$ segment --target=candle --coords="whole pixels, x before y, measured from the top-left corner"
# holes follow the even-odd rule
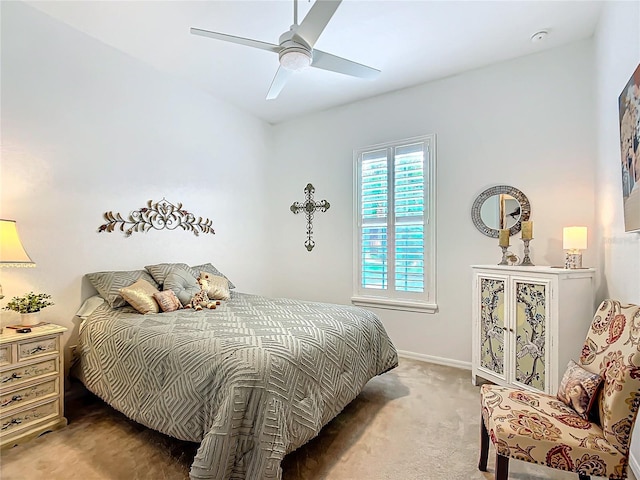
[[[522,233],[521,238],[524,240],[531,240],[533,237],[533,221],[522,221]]]
[[[509,242],[509,233],[510,233],[509,229],[500,229],[499,232],[499,246],[503,247],[507,247],[510,245]]]

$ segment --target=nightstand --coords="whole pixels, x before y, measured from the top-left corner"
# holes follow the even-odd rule
[[[61,336],[68,328],[52,324],[32,328],[32,332],[21,334],[5,327],[0,337],[0,449],[9,448],[32,439],[43,433],[66,426],[67,421],[63,414],[64,410],[64,372],[63,351],[61,347]]]

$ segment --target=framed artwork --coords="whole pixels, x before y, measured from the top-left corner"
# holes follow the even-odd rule
[[[640,65],[638,65],[619,97],[619,117],[620,129],[622,185],[625,232],[640,231]]]

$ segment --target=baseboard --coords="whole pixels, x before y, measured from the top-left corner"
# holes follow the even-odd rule
[[[467,370],[471,370],[472,368],[471,362],[465,362],[457,360],[434,356],[401,350],[398,350],[398,355],[402,357],[421,361],[463,369]]]
[[[631,452],[629,458],[629,463],[631,470],[636,478],[640,480],[640,459],[635,456],[633,452]]]

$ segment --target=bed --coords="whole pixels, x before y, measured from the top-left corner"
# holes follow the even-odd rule
[[[83,320],[78,343],[79,361],[73,372],[90,391],[136,422],[178,439],[201,443],[190,470],[191,479],[281,479],[280,463],[285,455],[309,441],[356,396],[370,379],[397,366],[397,353],[379,319],[372,312],[356,307],[270,298],[231,291],[229,297],[214,309],[187,309],[142,315],[131,306],[113,301],[114,285],[95,284],[105,301]]]

